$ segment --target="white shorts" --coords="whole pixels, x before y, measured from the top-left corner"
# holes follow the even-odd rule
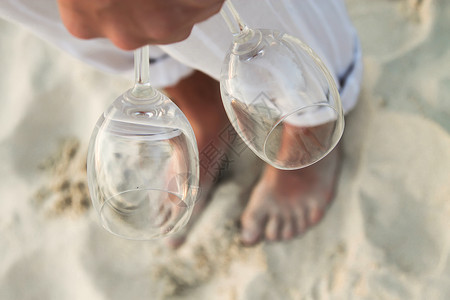
[[[348,112],[356,104],[362,78],[362,61],[360,47],[355,30],[346,12],[344,0],[232,0],[238,11],[250,27],[277,29],[299,38],[311,47],[322,59],[329,69],[337,84],[341,95],[344,111]],[[70,35],[61,22],[56,1],[52,0],[5,0],[0,2],[0,17],[22,24],[37,35],[76,57],[104,71],[124,74],[126,76],[133,77],[133,52],[120,50],[105,39],[81,40]],[[190,37],[185,41],[170,45],[151,47],[151,84],[156,87],[170,86],[189,74],[195,69],[203,72],[218,80],[223,60],[231,42],[231,35],[219,14],[195,26]]]

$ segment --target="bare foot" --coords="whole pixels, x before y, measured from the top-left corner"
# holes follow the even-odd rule
[[[251,194],[249,202],[241,218],[242,229],[241,240],[247,246],[253,245],[265,238],[270,241],[287,240],[302,234],[321,220],[328,206],[334,197],[337,180],[340,168],[341,155],[338,147],[326,157],[317,163],[304,169],[289,171],[280,170],[267,166],[260,180]]]
[[[221,174],[221,164],[226,155],[225,151],[225,147],[219,138],[219,132],[228,126],[229,122],[223,107],[221,99],[219,83],[215,80],[200,72],[197,71],[188,77],[182,80],[173,87],[166,88],[166,91],[170,97],[180,108],[185,114],[192,126],[196,137],[199,150],[200,162],[200,195],[188,224],[182,231],[166,239],[167,244],[172,248],[178,248],[184,243],[188,233],[206,206],[213,186]]]

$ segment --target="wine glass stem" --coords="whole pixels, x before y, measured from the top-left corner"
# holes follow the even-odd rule
[[[249,29],[240,16],[231,1],[232,0],[226,0],[220,12],[224,20],[228,26],[231,32],[235,38],[249,31]]]
[[[150,88],[149,55],[149,46],[147,45],[134,51],[134,58],[135,80],[135,84],[132,93],[138,95],[144,90]]]

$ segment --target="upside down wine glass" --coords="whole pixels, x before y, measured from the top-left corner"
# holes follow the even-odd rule
[[[136,81],[134,87],[117,98],[97,122],[90,141],[87,164],[89,188],[93,204],[99,215],[102,226],[113,234],[129,239],[146,240],[165,236],[176,232],[184,226],[190,218],[199,190],[199,172],[198,151],[194,133],[187,119],[178,107],[164,95],[149,85],[149,48],[147,46],[135,51],[135,65]]]
[[[291,170],[306,167],[325,157],[338,143],[344,131],[344,119],[342,107],[336,84],[324,64],[311,48],[295,37],[274,30],[249,28],[242,20],[230,0],[226,0],[221,13],[233,36],[233,42],[226,56],[222,69],[220,83],[224,107],[231,122],[237,132],[250,149],[266,162],[279,169]]]

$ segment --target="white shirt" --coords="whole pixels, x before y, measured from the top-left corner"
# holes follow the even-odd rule
[[[362,61],[360,48],[355,29],[352,25],[346,11],[344,0],[232,0],[238,11],[250,27],[276,29],[299,38],[311,47],[322,59],[334,77],[340,91],[344,111],[348,112],[356,104],[362,76]],[[0,17],[22,24],[37,35],[76,57],[104,71],[119,73],[132,77],[133,59],[132,52],[120,50],[106,39],[80,40],[70,35],[61,22],[56,1],[52,0],[1,0],[0,5]],[[179,43],[162,46],[152,46],[150,52],[154,62],[151,67],[151,84],[158,87],[170,86],[196,69],[208,74],[218,80],[223,60],[230,45],[232,37],[220,15],[216,15],[195,26],[189,38]],[[344,86],[339,85],[344,82]]]

